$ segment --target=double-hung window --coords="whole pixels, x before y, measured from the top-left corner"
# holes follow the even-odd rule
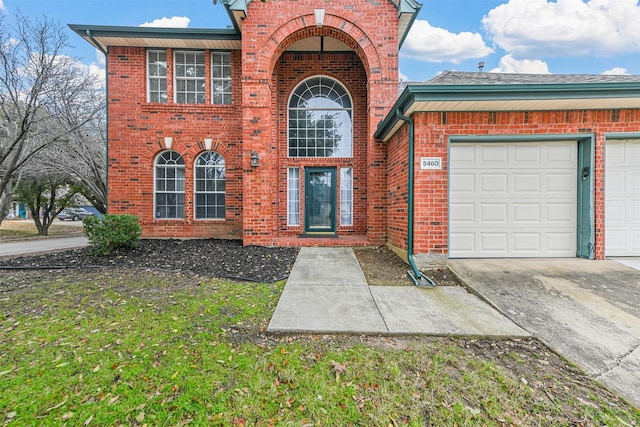
[[[231,52],[211,52],[211,99],[213,104],[231,104],[232,86],[231,63]]]
[[[179,219],[184,218],[185,194],[185,167],[183,158],[176,151],[165,151],[158,156],[155,163],[155,202],[156,218],[162,218]]]
[[[219,153],[212,151],[207,151],[202,154],[196,159],[195,166],[195,215],[196,219],[225,219],[225,205],[226,181],[225,160]]]
[[[176,103],[197,104],[201,104],[205,103],[205,69],[204,52],[200,51],[176,51],[174,54],[174,64],[175,94],[174,99]]]
[[[166,50],[147,50],[147,98],[148,102],[158,102],[167,103],[167,71]]]

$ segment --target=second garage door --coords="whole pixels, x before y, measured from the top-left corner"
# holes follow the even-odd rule
[[[614,140],[606,142],[605,161],[605,256],[640,256],[640,140]]]
[[[449,256],[453,258],[522,257],[576,257],[577,203],[577,141],[560,141],[555,142],[474,143],[453,143],[450,148],[449,241]]]

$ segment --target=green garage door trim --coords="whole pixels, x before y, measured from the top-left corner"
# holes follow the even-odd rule
[[[594,144],[595,136],[591,134],[548,134],[544,135],[448,135],[449,149],[449,160],[451,152],[451,143],[483,143],[494,142],[499,143],[510,142],[514,143],[523,142],[569,141],[578,141],[577,188],[577,247],[576,257],[594,259],[595,253],[595,226],[594,181],[593,177],[594,163]],[[448,174],[450,179],[450,166]],[[452,199],[448,194],[448,200]]]

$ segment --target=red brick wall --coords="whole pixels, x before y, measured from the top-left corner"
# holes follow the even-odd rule
[[[207,83],[206,104],[196,105],[173,104],[172,63],[172,50],[167,50],[168,70],[167,80],[169,103],[146,103],[146,51],[142,48],[111,48],[108,57],[108,75],[109,151],[108,155],[109,203],[109,213],[116,214],[128,213],[138,216],[142,225],[144,237],[174,237],[189,238],[204,237],[241,238],[242,215],[241,116],[241,56],[239,51],[232,52],[233,80],[233,105],[209,105],[210,99],[209,81],[210,77],[209,53],[205,50],[206,78]],[[197,156],[205,150],[204,138],[213,138],[213,148],[224,157],[226,164],[226,220],[194,220],[194,184],[193,165]],[[184,157],[185,165],[185,219],[168,220],[154,219],[154,159],[165,149],[164,136],[173,137],[172,149]]]
[[[357,6],[346,0],[312,0],[308,2],[252,2],[248,8],[247,17],[243,22],[243,120],[246,125],[243,129],[244,207],[244,244],[272,244],[274,237],[280,233],[291,233],[289,229],[283,230],[286,195],[282,194],[274,201],[273,188],[282,188],[286,175],[286,161],[280,153],[282,140],[278,109],[281,105],[280,98],[277,65],[283,52],[295,42],[308,37],[333,37],[350,46],[362,63],[362,83],[367,89],[365,122],[355,126],[366,126],[366,140],[358,136],[359,144],[366,144],[366,151],[358,149],[358,153],[366,153],[364,159],[353,159],[354,163],[365,161],[366,174],[357,164],[357,186],[367,189],[363,200],[357,200],[359,223],[350,230],[339,230],[339,232],[367,232],[368,243],[383,244],[386,234],[386,208],[384,194],[386,178],[385,147],[373,138],[378,122],[383,118],[397,98],[398,54],[398,38],[397,11],[390,2],[371,3],[359,2]],[[324,26],[316,27],[313,11],[317,8],[326,10]],[[261,160],[260,168],[250,168],[248,153],[254,150],[259,153]],[[326,74],[321,64],[309,65],[316,68],[320,74]],[[299,78],[312,70],[306,69],[299,73]],[[366,205],[366,213],[360,215],[362,205]]]
[[[130,213],[140,217],[145,237],[212,237],[243,238],[245,244],[273,244],[275,237],[299,234],[300,230],[286,227],[286,167],[291,164],[307,165],[350,166],[354,168],[354,226],[339,228],[338,233],[366,235],[368,244],[382,244],[386,237],[386,147],[372,137],[378,125],[397,98],[398,42],[397,9],[389,2],[360,2],[356,5],[346,0],[312,0],[304,3],[289,1],[252,2],[248,7],[248,17],[242,22],[243,43],[242,51],[233,52],[233,105],[215,106],[209,104],[210,91],[206,91],[207,105],[178,105],[172,103],[172,49],[167,49],[169,102],[165,104],[146,103],[146,56],[143,48],[111,48],[108,58],[109,118],[109,207],[110,213]],[[286,98],[297,82],[315,73],[333,76],[347,87],[354,100],[354,158],[339,160],[333,159],[302,161],[288,159],[286,149]],[[225,158],[227,167],[227,216],[224,221],[194,220],[193,191],[193,162],[202,149],[202,140],[212,137],[216,148]],[[183,156],[186,165],[185,220],[154,220],[153,204],[154,192],[154,159],[163,149],[165,136],[173,136],[173,149]],[[340,40],[352,49],[353,53],[326,53],[321,60],[315,55],[305,55],[304,61],[293,61],[285,50],[294,43],[309,37],[330,37]],[[326,9],[324,26],[316,26],[313,11],[317,8]],[[255,150],[261,159],[259,167],[251,167],[251,154]],[[209,54],[205,50],[207,86],[210,78]]]
[[[415,191],[414,252],[425,254],[446,254],[448,250],[448,135],[502,135],[595,134],[595,167],[594,176],[595,210],[595,254],[597,259],[604,258],[604,141],[606,132],[636,132],[640,126],[640,110],[607,110],[591,111],[581,110],[577,111],[514,112],[450,112],[445,115],[441,113],[417,113],[412,116],[415,122]],[[394,245],[406,249],[406,195],[402,192],[406,186],[406,167],[407,143],[407,124],[388,142],[389,165],[388,170],[389,181],[387,187],[389,194],[389,242]],[[421,157],[441,157],[443,161],[443,170],[419,170],[417,160]],[[403,182],[395,176],[405,177]]]
[[[338,234],[366,234],[367,226],[367,194],[366,190],[368,138],[367,131],[367,101],[366,76],[363,66],[354,52],[344,53],[324,53],[320,59],[318,53],[284,53],[276,67],[272,84],[276,89],[276,105],[274,109],[276,113],[273,122],[277,128],[277,142],[278,164],[276,222],[274,234],[281,236],[293,236],[304,232],[303,220],[298,227],[287,227],[287,167],[299,167],[301,178],[301,200],[304,200],[304,166],[320,166],[337,167],[337,188],[340,188],[339,167],[352,167],[354,180],[354,226],[340,227],[339,218],[340,195],[338,190],[337,205]],[[288,103],[290,95],[297,85],[307,78],[319,74],[337,79],[345,87],[351,96],[353,111],[353,158],[289,158],[287,133]],[[304,203],[301,205],[301,218],[304,218]]]

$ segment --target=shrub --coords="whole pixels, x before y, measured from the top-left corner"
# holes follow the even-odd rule
[[[93,216],[86,217],[83,221],[84,230],[89,242],[94,246],[96,255],[107,255],[115,249],[136,247],[140,239],[142,230],[137,217],[132,215],[115,215],[107,214],[100,218]]]

